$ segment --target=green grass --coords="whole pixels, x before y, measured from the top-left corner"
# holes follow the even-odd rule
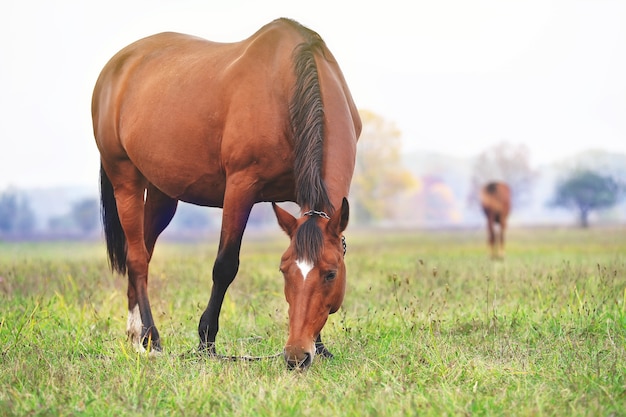
[[[157,358],[135,353],[125,339],[126,313],[126,279],[110,274],[102,243],[0,244],[0,415],[66,416],[75,415],[114,416],[152,415],[299,416],[345,415],[350,416],[446,415],[595,416],[626,415],[626,230],[512,229],[505,262],[489,261],[482,231],[414,232],[348,231],[348,286],[343,308],[330,318],[323,332],[324,340],[336,357],[332,360],[316,359],[308,372],[289,372],[280,357],[256,362],[228,362],[185,355],[197,345],[197,323],[209,297],[215,242],[196,244],[160,243],[151,266],[150,293],[153,311],[164,345],[164,354]],[[287,335],[287,308],[277,264],[288,240],[278,233],[263,239],[255,235],[244,242],[240,271],[223,304],[218,352],[236,355],[273,355],[281,350]]]

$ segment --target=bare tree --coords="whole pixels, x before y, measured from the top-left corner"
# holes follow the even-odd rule
[[[531,191],[535,175],[530,166],[530,152],[527,146],[522,144],[516,145],[503,141],[487,149],[478,155],[474,163],[472,173],[470,191],[468,198],[470,204],[478,206],[479,189],[487,183],[493,181],[499,181],[508,183],[512,191],[512,205],[516,207],[524,204],[527,200]]]

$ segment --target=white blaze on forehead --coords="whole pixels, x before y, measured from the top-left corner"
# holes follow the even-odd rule
[[[308,273],[312,270],[314,265],[310,261],[302,260],[297,260],[296,263],[302,274],[304,280],[306,280]]]

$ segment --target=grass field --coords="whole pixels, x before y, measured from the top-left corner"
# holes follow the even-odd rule
[[[150,296],[165,353],[157,358],[135,353],[126,340],[126,280],[109,272],[103,243],[0,243],[0,415],[59,416],[209,415],[242,416],[388,416],[413,415],[626,416],[626,228],[610,230],[517,229],[511,230],[505,262],[489,261],[482,231],[414,232],[348,231],[348,286],[343,308],[330,318],[323,332],[325,343],[336,356],[331,361],[317,358],[306,372],[288,371],[281,357],[254,362],[230,362],[187,355],[197,344],[197,323],[209,297],[215,242],[190,244],[160,243],[151,266]],[[287,336],[287,310],[278,263],[288,239],[279,233],[266,238],[250,237],[244,241],[240,271],[224,302],[217,351],[233,355],[273,355],[281,350]]]

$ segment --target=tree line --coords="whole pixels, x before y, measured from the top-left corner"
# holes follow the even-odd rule
[[[87,197],[78,199],[71,203],[67,212],[44,219],[45,224],[38,224],[43,220],[37,218],[27,193],[14,188],[0,192],[0,239],[12,239],[47,238],[53,237],[83,238],[99,236],[101,229],[101,218],[100,203],[97,197]],[[215,221],[205,207],[200,207],[180,202],[176,216],[170,228],[181,233],[195,233],[207,231],[215,228]]]
[[[37,227],[37,218],[27,194],[16,189],[8,189],[0,194],[0,237],[22,238],[31,237],[38,232]],[[94,233],[100,225],[99,214],[99,202],[93,198],[86,198],[73,203],[69,212],[63,215],[50,218],[45,228],[47,234],[63,234],[86,235]]]
[[[358,145],[355,169],[350,198],[351,206],[351,223],[364,225],[418,218],[424,222],[433,222],[458,216],[451,204],[455,198],[448,184],[436,177],[416,177],[401,162],[401,133],[396,126],[373,112],[362,110],[363,130]],[[611,208],[623,200],[626,188],[624,178],[626,171],[612,172],[601,166],[592,167],[588,164],[584,166],[565,167],[555,185],[551,199],[545,205],[552,207],[559,207],[576,213],[580,227],[588,227],[591,213]],[[476,157],[468,180],[470,184],[467,198],[469,205],[478,205],[477,198],[480,187],[489,181],[498,180],[507,182],[513,191],[513,210],[526,205],[537,177],[530,164],[530,152],[526,146],[502,142],[483,151]],[[9,189],[0,193],[0,237],[28,237],[35,233],[37,219],[26,194],[16,189]],[[94,235],[100,231],[100,207],[97,198],[84,198],[74,202],[67,213],[49,219],[44,227],[48,234],[84,236]],[[208,213],[205,208],[180,203],[170,229],[191,233],[219,228],[219,215]],[[260,206],[253,213],[248,224],[252,227],[261,226],[275,221],[271,208]]]
[[[420,216],[426,221],[459,216],[450,207],[454,198],[448,184],[436,177],[426,177],[416,178],[401,162],[401,133],[394,124],[369,111],[361,111],[363,130],[358,144],[356,165],[351,194],[355,208],[354,215],[360,223],[374,223],[403,216]],[[555,183],[551,199],[545,202],[547,207],[564,209],[576,213],[580,227],[588,227],[590,214],[611,208],[622,201],[626,192],[626,167],[615,171],[599,162],[561,167],[561,174]],[[530,152],[527,146],[503,141],[477,154],[471,169],[467,199],[468,206],[478,206],[479,189],[485,184],[494,180],[506,182],[512,188],[513,210],[522,208],[529,202],[537,176],[530,163]]]

